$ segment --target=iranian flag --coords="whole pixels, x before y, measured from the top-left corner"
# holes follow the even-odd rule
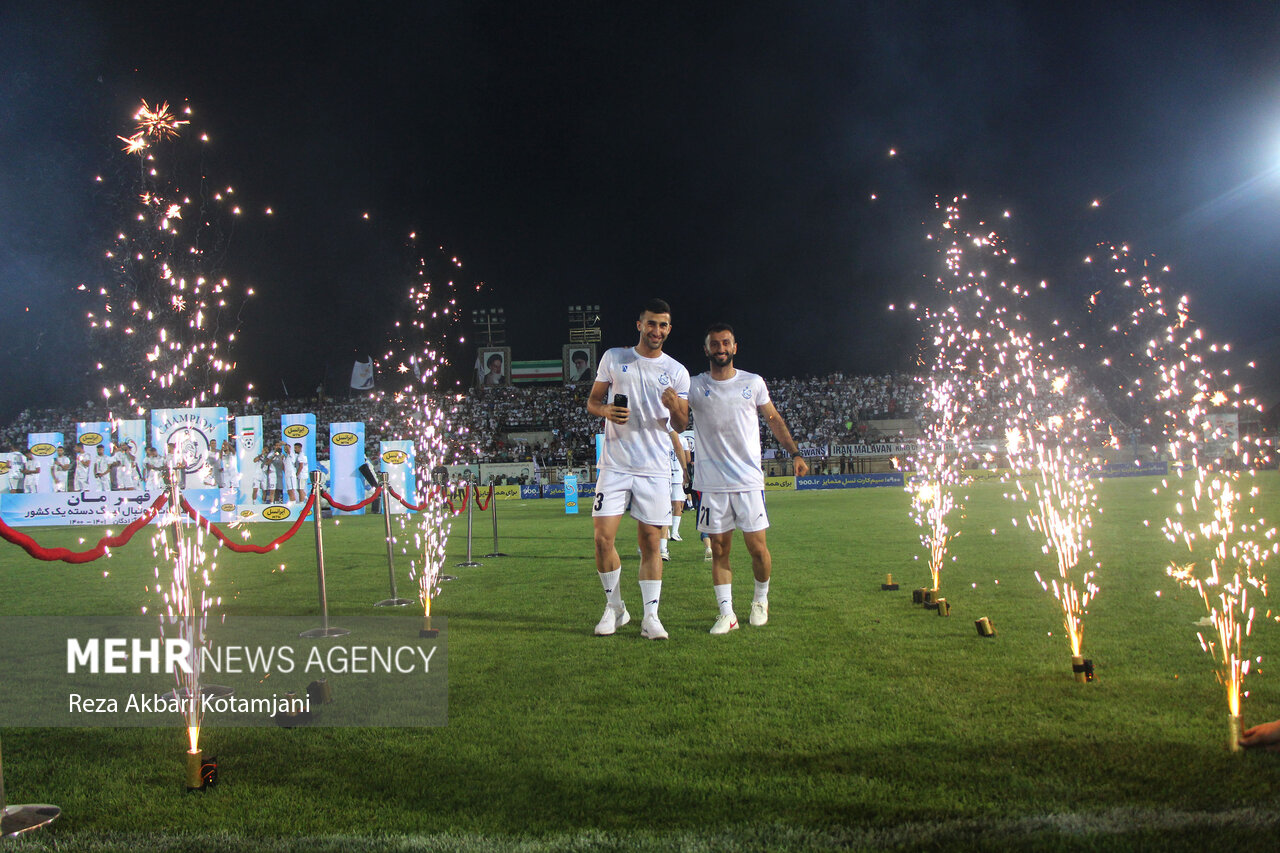
[[[511,361],[511,382],[516,383],[557,382],[563,382],[563,367],[562,360]]]

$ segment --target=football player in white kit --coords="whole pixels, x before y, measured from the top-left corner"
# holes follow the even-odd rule
[[[56,449],[53,471],[54,492],[66,492],[68,488],[68,477],[71,472],[73,465],[71,458],[67,455],[64,447],[60,446]]]
[[[90,489],[92,491],[108,491],[112,490],[111,476],[114,465],[112,458],[106,454],[106,447],[102,444],[97,444],[96,453],[93,457],[93,472]]]
[[[660,540],[661,560],[670,561],[668,541],[682,541],[678,533],[680,518],[682,514],[685,495],[684,487],[688,482],[688,458],[685,446],[679,433],[672,430],[670,434],[673,447],[670,452],[672,521],[670,525],[662,527]]]
[[[709,633],[725,634],[738,628],[731,595],[732,575],[729,556],[734,528],[741,530],[751,559],[755,585],[749,620],[753,627],[767,624],[769,611],[768,598],[772,558],[766,544],[767,519],[758,420],[762,416],[777,441],[793,458],[796,476],[804,476],[809,469],[785,422],[770,399],[766,385],[759,375],[734,368],[737,346],[732,327],[721,322],[710,326],[703,343],[711,368],[690,380],[689,407],[693,413],[697,462],[694,475],[694,488],[702,493],[697,522],[699,530],[709,534],[712,547],[712,581],[720,613]]]
[[[164,478],[165,462],[154,446],[148,446],[143,464],[145,481],[148,490],[158,492],[164,489]]]
[[[91,489],[91,482],[93,478],[93,458],[86,447],[78,441],[76,445],[77,450],[73,477],[74,483],[74,491],[81,492]]]
[[[661,528],[671,522],[671,422],[687,422],[689,375],[686,369],[662,350],[671,329],[670,307],[660,299],[648,301],[636,325],[640,334],[637,346],[608,349],[602,358],[586,406],[589,414],[605,419],[603,448],[593,507],[593,520],[596,568],[606,596],[606,608],[593,633],[608,636],[631,620],[620,592],[621,561],[615,543],[623,512],[628,508],[636,523],[641,556],[639,575],[643,606],[641,638],[666,640],[668,636],[658,617],[662,572],[660,552]]]
[[[309,462],[302,443],[295,441],[291,461],[294,469],[295,497],[296,502],[302,502],[302,496],[309,491]]]

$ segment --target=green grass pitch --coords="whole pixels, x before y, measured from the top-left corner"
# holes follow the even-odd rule
[[[769,493],[774,570],[770,624],[756,630],[744,623],[752,590],[748,558],[739,538],[734,545],[735,596],[742,629],[720,638],[707,634],[717,612],[691,514],[666,566],[661,612],[670,642],[641,641],[634,543],[623,534],[624,592],[634,620],[612,638],[591,635],[604,599],[593,570],[590,515],[566,516],[555,501],[503,502],[499,507],[501,558],[478,557],[482,567],[454,568],[465,557],[465,523],[455,523],[438,613],[448,617],[449,723],[433,729],[205,729],[201,744],[220,761],[222,782],[202,795],[184,793],[182,729],[4,729],[4,784],[10,802],[56,802],[65,816],[48,829],[11,844],[15,850],[431,850],[1186,849],[1272,849],[1280,835],[1280,755],[1228,753],[1225,699],[1194,633],[1204,605],[1163,576],[1173,549],[1158,532],[1168,501],[1152,495],[1155,478],[1104,481],[1093,531],[1100,592],[1085,621],[1085,650],[1098,675],[1090,685],[1074,681],[1058,603],[1032,577],[1055,571],[994,483],[971,487],[941,588],[953,611],[945,618],[911,603],[911,590],[929,579],[901,489]],[[155,560],[143,537],[103,561],[82,566],[38,563],[9,545],[0,554],[0,617],[34,612],[97,613],[142,607]],[[314,541],[309,525],[273,558],[219,553],[215,582],[227,612],[317,617]],[[330,622],[368,613],[388,589],[381,520],[377,516],[325,524]],[[1280,717],[1280,631],[1261,604],[1249,648],[1262,659],[1246,682],[1245,725]],[[1280,474],[1261,474],[1259,508],[1269,520],[1280,510]],[[377,616],[415,636],[421,616],[412,609],[379,609]],[[75,546],[84,531],[36,529],[41,544]],[[476,516],[475,554],[492,551],[490,518]],[[999,635],[983,640],[972,622],[989,616]],[[413,589],[398,554],[401,594]],[[902,589],[880,591],[890,571]]]

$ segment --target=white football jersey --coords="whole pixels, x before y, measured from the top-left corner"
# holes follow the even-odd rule
[[[674,388],[679,398],[688,399],[689,372],[673,358],[664,353],[657,358],[644,358],[633,347],[608,349],[601,360],[596,375],[596,381],[610,383],[605,402],[612,404],[617,394],[625,394],[630,415],[626,424],[621,426],[605,419],[601,469],[644,476],[669,478],[672,450],[668,410],[660,400],[667,387]]]
[[[691,410],[695,413],[694,422],[696,461],[694,468],[694,488],[699,491],[724,492],[758,491],[764,488],[759,431],[759,407],[771,401],[764,381],[759,375],[738,369],[731,379],[720,381],[711,378],[708,372],[692,378],[689,399]]]

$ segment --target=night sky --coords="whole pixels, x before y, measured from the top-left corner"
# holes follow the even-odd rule
[[[603,305],[604,346],[635,343],[634,316],[645,299],[660,295],[675,307],[669,352],[700,372],[702,329],[725,319],[739,330],[739,366],[769,376],[883,372],[907,366],[915,333],[910,317],[887,307],[923,293],[941,262],[925,236],[940,220],[934,197],[968,193],[974,213],[999,214],[1026,282],[1046,281],[1066,311],[1090,288],[1080,261],[1099,241],[1122,242],[1174,266],[1174,281],[1215,336],[1260,357],[1263,388],[1276,387],[1280,182],[1280,10],[1270,3],[495,3],[472,1],[370,4],[360,11],[326,11],[328,4],[8,4],[0,13],[0,349],[7,367],[0,385],[0,419],[26,406],[88,399],[94,392],[78,285],[105,279],[104,253],[127,203],[92,179],[124,169],[119,143],[140,100],[190,103],[207,133],[209,175],[236,187],[245,210],[225,259],[229,276],[260,293],[245,309],[236,388],[251,380],[265,396],[344,389],[354,355],[380,351],[407,284],[408,232],[419,233],[418,256],[438,247],[463,261],[459,284],[484,283],[460,308],[504,307],[514,359],[560,358],[570,303]],[[464,378],[473,355],[456,358]]]

